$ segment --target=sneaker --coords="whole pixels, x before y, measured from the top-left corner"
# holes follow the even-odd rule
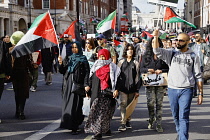
[[[52,85],[52,82],[47,82],[46,85]]]
[[[121,124],[121,125],[118,129],[118,131],[125,131],[126,129],[126,125],[125,124]]]
[[[131,130],[132,127],[129,121],[127,121],[126,124],[126,128],[130,128]]]
[[[153,129],[154,121],[150,119],[148,125],[148,129]]]
[[[156,128],[157,132],[162,133],[163,131],[163,129],[161,125],[159,124],[157,124]]]
[[[1,120],[0,118],[0,122],[1,124]]]
[[[31,92],[35,92],[36,90],[36,88],[32,86],[31,86],[30,90]]]

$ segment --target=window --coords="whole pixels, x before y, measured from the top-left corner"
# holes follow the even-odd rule
[[[88,14],[88,3],[86,1],[85,6],[86,10],[86,14]]]
[[[50,9],[50,0],[43,0],[42,6],[43,4],[43,9]]]

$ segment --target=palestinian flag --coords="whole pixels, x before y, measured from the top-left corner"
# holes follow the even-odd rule
[[[110,14],[109,15],[108,17],[107,17],[98,24],[96,29],[98,33],[102,33],[103,34],[107,37],[113,36],[111,35],[113,34],[115,30],[116,18],[116,10]]]
[[[115,40],[114,41],[115,46],[119,46],[121,43],[119,41]]]
[[[148,40],[152,38],[154,36],[149,33],[145,31],[143,31],[141,35],[142,39]]]
[[[98,23],[97,19],[93,17],[91,18],[90,19],[90,23]]]
[[[73,21],[67,29],[62,35],[61,38],[63,38],[64,34],[67,34],[72,36],[72,39],[75,39],[77,41],[81,41],[80,33],[79,32],[76,26],[76,24],[78,20],[74,20],[76,21]]]
[[[49,12],[47,12],[45,13],[40,15],[36,18],[31,26],[28,31],[21,39],[16,45],[12,52],[12,54],[14,57],[18,57],[30,54],[41,49],[53,47],[58,45],[58,42],[56,32],[53,25],[51,17]]]
[[[167,23],[171,23],[182,22],[192,27],[196,28],[196,26],[195,25],[191,23],[186,21],[186,20],[181,19],[171,8],[167,7],[166,8],[165,12],[164,21]]]
[[[167,33],[164,33],[158,37],[161,39],[166,39],[168,35]]]

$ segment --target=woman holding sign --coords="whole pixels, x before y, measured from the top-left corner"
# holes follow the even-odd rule
[[[156,119],[156,128],[157,132],[163,132],[163,129],[161,125],[162,117],[162,107],[163,99],[166,88],[166,86],[161,86],[161,77],[161,73],[165,73],[168,72],[168,66],[165,62],[160,59],[158,59],[156,55],[153,52],[152,43],[153,45],[154,39],[153,37],[147,44],[145,53],[142,58],[142,64],[141,62],[140,72],[143,73],[147,73],[148,75],[147,80],[144,79],[144,84],[146,84],[146,89],[147,103],[149,114],[149,118],[148,129],[152,129],[155,121]],[[163,47],[163,45],[160,39],[158,39],[159,41],[160,47]],[[156,104],[156,112],[155,114],[154,108],[155,102]]]

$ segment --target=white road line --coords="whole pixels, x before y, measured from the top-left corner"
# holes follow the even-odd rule
[[[60,120],[62,119],[59,119],[50,124],[45,127],[34,134],[25,139],[26,140],[40,140],[46,136],[51,133],[59,127],[60,123]]]

